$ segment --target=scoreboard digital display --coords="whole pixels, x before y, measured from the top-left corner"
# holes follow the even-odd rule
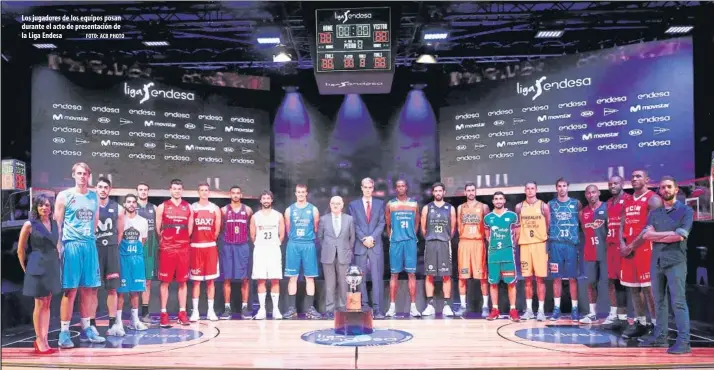
[[[326,9],[316,10],[316,39],[317,51],[316,72],[383,71],[391,71],[392,67],[391,44],[391,12],[389,7],[373,8],[341,9]]]

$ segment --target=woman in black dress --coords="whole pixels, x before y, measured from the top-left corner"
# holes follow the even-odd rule
[[[52,207],[50,200],[47,196],[41,194],[34,199],[32,210],[31,220],[24,223],[20,233],[18,244],[18,256],[22,267],[25,272],[23,295],[35,297],[35,303],[33,315],[33,323],[36,335],[34,344],[35,354],[51,354],[57,352],[57,348],[50,348],[48,341],[48,336],[50,316],[50,305],[53,294],[61,293],[60,264],[59,254],[57,249],[59,236],[58,227],[51,217]],[[30,252],[26,264],[25,259],[29,242]]]

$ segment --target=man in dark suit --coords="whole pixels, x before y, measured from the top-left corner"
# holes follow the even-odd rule
[[[345,278],[350,264],[352,260],[355,241],[355,230],[352,216],[341,213],[345,205],[341,197],[333,196],[330,201],[331,213],[322,216],[318,227],[318,239],[322,248],[321,254],[326,290],[326,307],[325,311],[328,319],[333,319],[335,308],[344,309],[346,305],[347,282]],[[335,305],[335,296],[337,296],[337,305]]]
[[[377,319],[385,318],[380,308],[383,295],[383,276],[384,264],[382,235],[385,226],[384,201],[371,197],[374,190],[374,181],[370,178],[364,178],[361,183],[362,197],[351,202],[349,206],[349,212],[354,222],[356,235],[354,255],[356,264],[365,272],[368,267],[371,273],[372,287],[373,316]],[[366,283],[366,278],[361,282],[362,305],[367,307],[368,301]]]

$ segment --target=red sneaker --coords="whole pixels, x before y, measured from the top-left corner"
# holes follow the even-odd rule
[[[178,315],[178,317],[177,322],[182,325],[186,326],[190,325],[190,322],[187,314],[186,311],[180,311]]]
[[[511,321],[515,322],[519,322],[520,320],[519,315],[517,309],[511,309],[509,312],[509,317]]]
[[[169,319],[168,313],[164,312],[163,311],[160,315],[160,327],[165,328],[170,328],[171,326]]]
[[[493,308],[491,311],[490,315],[487,318],[488,321],[494,320],[499,318],[500,314],[499,310],[497,308]]]

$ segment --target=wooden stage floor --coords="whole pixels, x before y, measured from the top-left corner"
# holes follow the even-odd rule
[[[88,369],[240,369],[267,368],[320,369],[525,368],[608,368],[613,369],[636,368],[714,368],[714,338],[708,335],[694,334],[692,354],[676,356],[666,354],[666,348],[643,349],[608,332],[599,330],[597,325],[586,327],[574,325],[569,321],[539,323],[534,321],[515,323],[506,320],[488,321],[480,319],[397,319],[376,321],[374,335],[348,338],[332,335],[330,321],[287,320],[279,321],[232,320],[215,322],[201,321],[190,326],[167,329],[153,328],[145,332],[128,331],[125,338],[108,338],[107,343],[94,347],[74,341],[79,347],[48,356],[37,356],[31,353],[32,333],[26,332],[2,339],[2,369],[55,368]],[[100,334],[105,331],[107,322],[98,320]],[[52,331],[50,344],[56,346],[57,331]],[[73,326],[73,333],[78,336],[77,327]]]

